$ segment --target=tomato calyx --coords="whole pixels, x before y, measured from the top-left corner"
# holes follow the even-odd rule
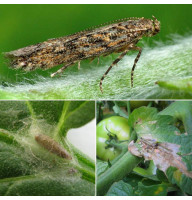
[[[120,141],[122,142],[112,139],[110,140],[106,140],[105,144],[106,144],[105,150],[106,149],[113,147],[116,149],[123,150],[121,149],[125,147],[125,143],[122,143],[126,141]],[[126,145],[127,147],[127,144]]]
[[[128,140],[118,140],[117,135],[114,133],[110,132],[106,126],[105,127],[108,132],[107,134],[109,138],[109,139],[105,141],[106,147],[105,145],[105,149],[107,149],[113,147],[116,149],[122,150],[123,146],[124,148],[125,146],[126,145],[121,143],[128,142]]]
[[[105,128],[106,129],[108,133],[107,134],[109,138],[109,140],[113,140],[113,139],[117,141],[118,141],[117,135],[109,131],[109,130],[106,125]]]

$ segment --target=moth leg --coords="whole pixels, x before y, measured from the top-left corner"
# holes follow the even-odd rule
[[[102,83],[103,81],[106,76],[115,64],[117,64],[126,54],[129,50],[130,49],[127,49],[114,61],[113,62],[111,65],[107,70],[102,77],[100,81],[100,89],[103,94]]]
[[[65,65],[57,71],[51,74],[51,77],[53,77],[58,74],[62,72],[68,67],[74,64],[75,64],[75,62],[71,62]]]
[[[93,58],[91,58],[89,63],[90,65],[95,58],[94,56]]]
[[[133,87],[133,82],[134,70],[138,61],[140,57],[142,52],[142,48],[141,47],[137,47],[135,46],[131,49],[139,51],[134,61],[134,64],[131,71],[131,87]]]
[[[95,58],[91,58],[89,63],[93,63],[91,62],[96,58],[94,57]],[[97,62],[97,66],[99,63],[99,57],[96,59],[98,59]]]
[[[80,70],[80,60],[78,63],[78,70]]]

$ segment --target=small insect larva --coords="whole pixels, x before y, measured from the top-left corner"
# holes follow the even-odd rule
[[[106,56],[112,53],[121,53],[117,59],[113,61],[113,62],[108,69],[100,79],[100,89],[102,93],[102,82],[112,68],[114,66],[126,55],[128,51],[133,50],[138,51],[137,55],[134,62],[131,73],[131,85],[133,88],[133,76],[134,70],[142,52],[142,47],[135,46],[142,37],[150,37],[156,35],[160,30],[160,23],[154,16],[152,20],[143,18],[127,18],[120,20],[115,21],[114,23],[91,29],[79,32],[72,35],[67,36],[54,39],[51,39],[47,41],[6,53],[5,54],[11,61],[10,63],[11,67],[18,69],[19,68],[28,71],[34,70],[38,68],[45,70],[61,64],[65,64],[59,70],[51,75],[52,77],[59,73],[63,72],[68,67],[78,63],[78,69],[80,66],[80,61],[86,59],[93,59],[100,56]]]
[[[44,147],[44,148],[57,155],[61,157],[66,159],[71,160],[72,158],[67,151],[63,148],[54,140],[48,136],[46,135],[45,135],[40,134],[35,136],[35,141],[36,139],[37,143]]]

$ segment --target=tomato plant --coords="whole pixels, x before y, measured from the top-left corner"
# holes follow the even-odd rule
[[[97,126],[97,153],[98,157],[97,162],[97,195],[118,196],[149,196],[192,195],[192,114],[192,102],[188,101],[168,102],[151,102],[145,106],[133,109],[130,108],[131,106],[130,102],[104,102],[100,109],[102,109],[103,117]],[[121,144],[118,134],[123,132],[116,130],[120,130],[120,124],[118,120],[111,120],[104,117],[110,113],[111,114],[122,116],[125,116],[124,120],[129,128],[129,139],[123,142],[123,149],[119,148]],[[111,146],[120,150],[121,149],[121,153],[115,152],[118,156],[111,161],[110,156],[108,151]],[[179,122],[179,126],[175,125]],[[110,162],[106,162],[109,158]]]
[[[97,156],[102,160],[106,160],[104,161],[110,160],[110,161],[117,157],[120,154],[121,150],[112,146],[111,148],[107,143],[108,140],[109,142],[112,138],[114,139],[118,142],[124,141],[129,139],[130,137],[130,128],[128,124],[128,120],[125,118],[118,116],[112,116],[101,121],[97,126],[97,135],[96,139],[97,145]]]

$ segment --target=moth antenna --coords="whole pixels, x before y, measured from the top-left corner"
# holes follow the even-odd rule
[[[109,25],[114,23],[127,21],[130,20],[136,20],[144,18],[145,17],[128,17],[130,18],[126,18],[118,19],[107,22],[97,25],[91,27],[83,30],[79,32],[74,33],[76,34],[79,33],[83,33],[87,31],[90,31],[96,28],[102,27],[106,25]],[[73,33],[72,35],[74,35]]]

